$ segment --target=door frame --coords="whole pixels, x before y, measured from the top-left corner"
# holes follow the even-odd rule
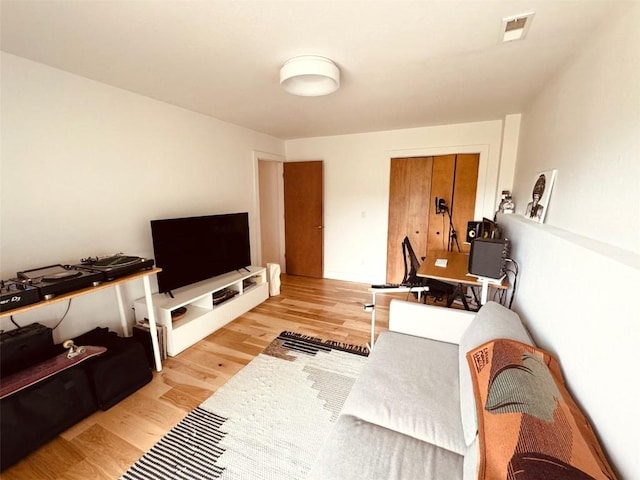
[[[282,165],[286,160],[286,156],[255,150],[253,152],[253,177],[254,189],[253,204],[254,218],[251,227],[251,238],[252,252],[256,253],[251,255],[255,260],[255,265],[263,265],[262,253],[260,201],[259,174],[259,161],[271,161],[280,163],[278,181],[278,195],[277,204],[278,228],[279,262],[282,273],[286,273],[285,254],[285,238],[284,215],[284,193],[282,173]]]

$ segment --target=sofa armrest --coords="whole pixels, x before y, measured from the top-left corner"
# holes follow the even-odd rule
[[[389,330],[395,332],[451,343],[458,344],[462,335],[477,313],[462,310],[428,305],[394,299],[390,301],[389,316]]]

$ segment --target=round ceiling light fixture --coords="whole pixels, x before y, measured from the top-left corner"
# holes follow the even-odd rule
[[[280,82],[285,91],[291,94],[302,96],[320,96],[329,94],[334,92],[340,87],[340,71],[332,60],[318,56],[306,55],[292,58],[285,63],[280,71]]]

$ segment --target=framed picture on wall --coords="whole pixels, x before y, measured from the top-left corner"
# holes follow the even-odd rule
[[[549,204],[551,193],[556,176],[558,170],[554,169],[537,173],[533,181],[531,193],[531,200],[527,205],[525,213],[525,217],[530,219],[539,223],[543,223]]]

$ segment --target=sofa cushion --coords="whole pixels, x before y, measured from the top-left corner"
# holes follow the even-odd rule
[[[436,446],[364,421],[353,416],[341,414],[306,479],[313,480],[347,479],[358,478],[370,480],[444,479],[451,480],[462,479],[462,456]]]
[[[477,315],[463,334],[460,341],[459,352],[460,402],[462,423],[466,445],[471,445],[478,432],[473,386],[466,358],[467,352],[488,341],[499,338],[503,338],[515,340],[532,345],[533,343],[526,329],[516,313],[495,302],[488,302],[478,311]]]
[[[341,413],[349,414],[378,425],[433,444],[459,454],[464,454],[465,446],[460,416],[458,370],[458,350],[457,345],[391,332],[381,332],[366,365],[357,379]]]

